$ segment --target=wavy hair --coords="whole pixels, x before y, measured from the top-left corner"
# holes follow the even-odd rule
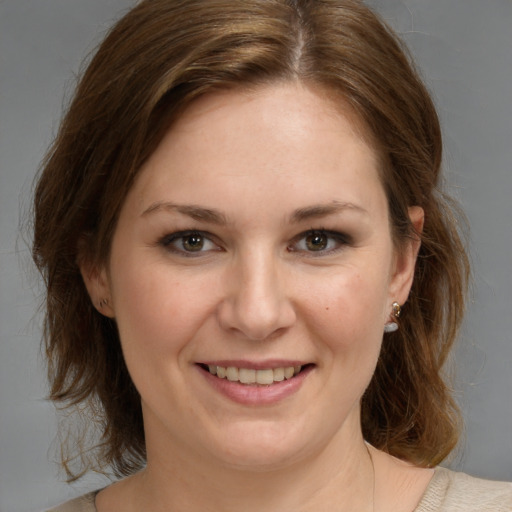
[[[51,399],[65,406],[87,411],[99,438],[81,437],[75,446],[79,469],[72,468],[73,456],[64,454],[63,461],[71,479],[90,469],[111,466],[118,475],[130,474],[145,464],[145,444],[140,399],[123,361],[116,323],[96,312],[87,293],[76,261],[82,257],[96,263],[107,262],[119,211],[137,173],[173,121],[197,97],[219,89],[243,87],[293,80],[325,88],[354,110],[369,134],[381,160],[381,175],[387,196],[393,235],[397,247],[409,236],[422,236],[413,286],[397,332],[385,335],[376,372],[362,400],[362,428],[366,440],[384,451],[421,466],[432,466],[444,459],[457,443],[460,417],[442,373],[463,315],[469,267],[453,206],[440,187],[442,144],[440,127],[434,104],[398,37],[369,9],[357,0],[146,0],[139,3],[113,27],[88,64],[41,169],[35,191],[33,258],[46,283],[44,342],[48,362]],[[426,214],[423,234],[414,233],[406,211],[410,205],[420,205]]]

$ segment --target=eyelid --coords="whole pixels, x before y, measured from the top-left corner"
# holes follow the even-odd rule
[[[301,253],[309,257],[320,257],[334,254],[342,250],[348,245],[352,244],[352,237],[342,232],[321,228],[311,228],[295,236],[287,246],[287,251],[294,253]],[[196,229],[187,229],[166,234],[158,240],[158,244],[168,251],[179,256],[188,257],[197,257],[204,256],[212,252],[223,251],[224,249],[217,237],[210,232]],[[214,249],[210,249],[194,251],[188,251],[180,248],[173,245],[174,242],[192,235],[198,235],[216,246]],[[335,242],[336,247],[328,249],[322,249],[317,251],[297,248],[299,242],[312,235],[322,235]]]
[[[159,239],[158,244],[162,246],[171,253],[180,255],[186,257],[196,257],[203,256],[212,251],[212,249],[196,251],[190,251],[182,250],[172,245],[174,242],[187,237],[187,236],[198,235],[215,245],[217,251],[221,251],[222,248],[214,235],[206,231],[194,229],[187,229],[174,232],[165,235]]]
[[[334,254],[341,250],[346,246],[352,244],[352,237],[342,232],[321,228],[312,228],[299,234],[292,239],[291,243],[288,247],[288,252],[303,252],[309,257],[320,257]],[[307,237],[316,234],[320,234],[326,236],[337,243],[337,247],[331,249],[315,251],[310,251],[302,249],[297,249],[293,247],[299,242]]]

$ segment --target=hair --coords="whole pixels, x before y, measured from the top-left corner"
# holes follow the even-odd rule
[[[363,397],[361,419],[364,438],[379,449],[420,466],[432,466],[444,459],[457,444],[460,424],[458,410],[444,376],[444,367],[463,316],[469,268],[454,207],[441,189],[442,137],[435,106],[401,42],[377,15],[357,0],[146,0],[139,3],[112,28],[86,68],[41,169],[35,191],[33,257],[46,285],[44,340],[50,383],[50,398],[65,407],[89,409],[100,437],[96,442],[81,440],[75,447],[82,471],[111,467],[117,475],[129,474],[145,465],[145,443],[140,398],[124,363],[116,323],[97,312],[84,286],[77,261],[82,258],[94,263],[106,263],[121,206],[143,163],[154,150],[171,124],[196,97],[221,89],[252,87],[279,82],[297,81],[332,92],[355,112],[369,133],[381,161],[381,178],[387,196],[392,234],[398,248],[408,237],[422,237],[412,290],[399,321],[401,329],[385,336],[375,374]],[[415,233],[408,216],[408,206],[421,205],[426,215],[422,234]],[[62,456],[70,479],[82,473],[70,470],[72,457]]]

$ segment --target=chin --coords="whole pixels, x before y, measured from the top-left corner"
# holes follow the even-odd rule
[[[304,431],[296,424],[286,427],[282,424],[259,421],[249,422],[245,421],[229,428],[224,429],[222,433],[222,439],[218,439],[210,445],[212,456],[222,460],[226,466],[239,470],[262,472],[280,469],[307,457],[309,452],[314,450],[310,445],[312,437],[304,435]],[[219,450],[211,450],[216,445]]]

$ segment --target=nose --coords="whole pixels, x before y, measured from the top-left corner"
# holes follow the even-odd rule
[[[295,322],[296,316],[295,310],[285,286],[285,275],[278,261],[267,254],[253,254],[234,263],[231,267],[225,283],[225,292],[222,300],[219,305],[218,312],[219,323],[223,329],[243,335],[247,339],[258,341],[263,341],[283,332]]]

